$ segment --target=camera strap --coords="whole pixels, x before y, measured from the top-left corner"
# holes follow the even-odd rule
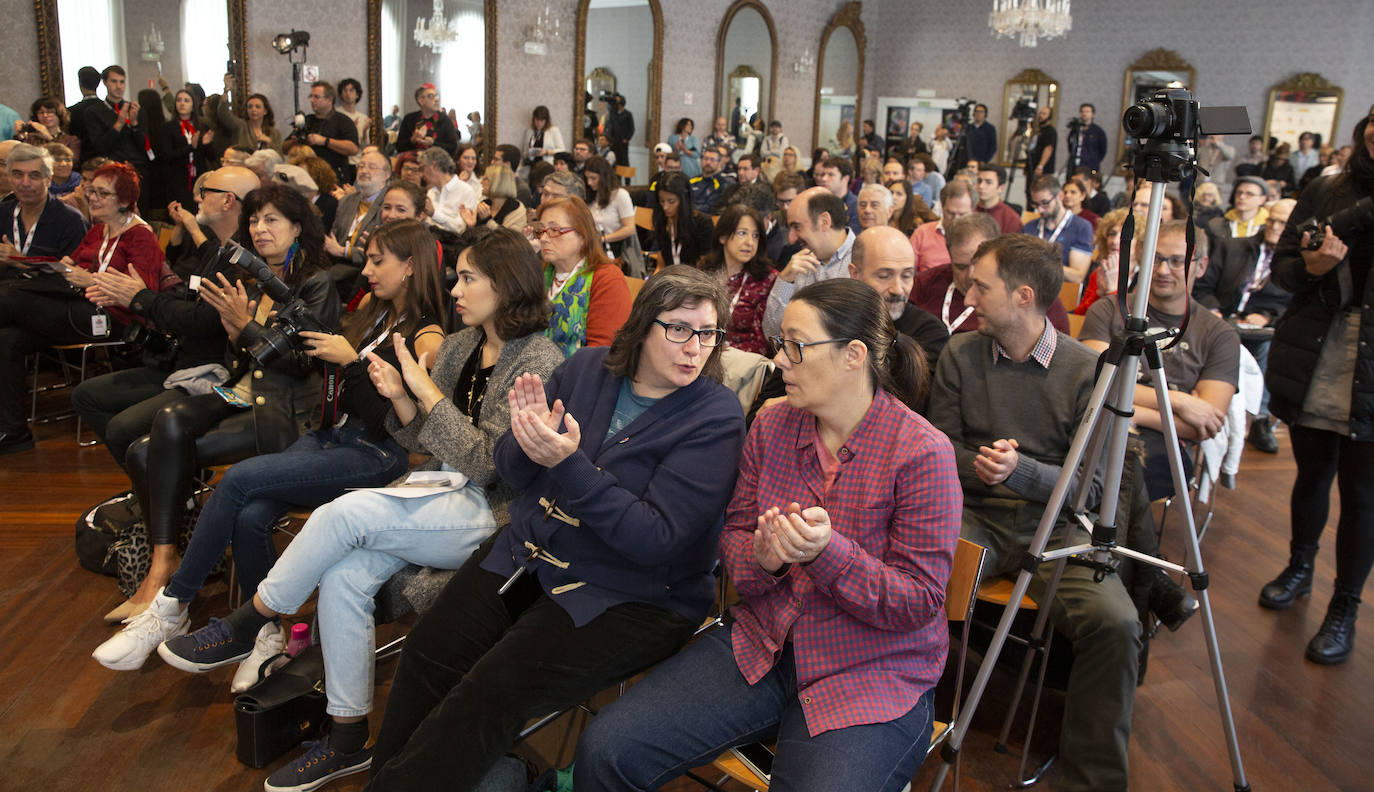
[[[341,375],[342,367],[332,363],[326,363],[324,367],[325,373],[320,416],[320,429],[330,429],[337,423],[342,399],[343,383]]]
[[[1121,232],[1121,248],[1127,257],[1127,265],[1118,267],[1118,279],[1117,302],[1118,312],[1124,323],[1128,314],[1128,298],[1131,273],[1130,261],[1134,231],[1135,213],[1129,210]],[[1190,201],[1185,232],[1186,247],[1183,283],[1186,291],[1196,241],[1196,228],[1194,224],[1194,202]],[[1191,292],[1184,306],[1183,318],[1175,335],[1159,350],[1167,351],[1180,342],[1189,323],[1191,315]],[[1196,178],[1196,172],[1191,169],[1180,184],[1181,190],[1190,195]],[[1133,205],[1142,179],[1137,178],[1135,186],[1127,205],[1128,211]],[[1148,281],[1139,285],[1147,290],[1152,286]],[[1164,183],[1159,183],[1159,189],[1164,189]]]

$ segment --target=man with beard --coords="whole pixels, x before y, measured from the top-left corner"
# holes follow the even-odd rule
[[[889,226],[876,226],[867,229],[856,237],[849,266],[849,275],[870,285],[882,296],[897,330],[915,340],[922,350],[932,371],[950,336],[942,322],[927,311],[907,301],[915,280],[915,256],[908,239],[899,230]]]
[[[391,177],[392,170],[388,158],[375,148],[370,148],[359,157],[353,191],[340,200],[336,211],[334,224],[325,238],[324,249],[333,262],[330,271],[331,278],[342,291],[351,293],[353,282],[361,271],[365,262],[366,240],[373,230],[381,224],[380,210],[382,193]]]

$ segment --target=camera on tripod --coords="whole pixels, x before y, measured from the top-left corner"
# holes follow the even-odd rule
[[[1368,196],[1333,214],[1324,221],[1314,217],[1310,218],[1298,227],[1297,231],[1300,236],[1307,231],[1311,233],[1308,243],[1303,247],[1307,250],[1318,250],[1322,245],[1326,237],[1325,229],[1328,225],[1339,239],[1348,240],[1374,227],[1374,199]]]
[[[978,104],[977,100],[964,97],[955,98],[956,108],[945,116],[944,125],[952,132],[968,124],[971,120],[973,110]]]
[[[264,293],[278,306],[274,324],[266,328],[260,337],[248,350],[249,355],[261,366],[267,366],[280,357],[292,351],[305,349],[298,335],[303,331],[330,333],[331,329],[322,325],[310,313],[304,300],[293,296],[288,286],[273,273],[266,262],[242,246],[232,241],[226,244],[222,256],[254,277]]]
[[[1191,175],[1195,162],[1195,142],[1205,135],[1251,134],[1247,108],[1243,106],[1201,107],[1187,88],[1163,89],[1127,108],[1122,117],[1122,126],[1127,136],[1140,142],[1131,166],[1137,177],[1157,182],[1180,181]]]

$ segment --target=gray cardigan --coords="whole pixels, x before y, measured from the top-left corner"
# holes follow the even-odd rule
[[[470,327],[447,337],[439,349],[430,377],[446,396],[426,415],[422,409],[409,424],[402,427],[394,412],[387,414],[386,426],[391,435],[408,450],[432,455],[432,459],[416,469],[437,470],[444,462],[485,488],[489,504],[498,526],[509,522],[508,505],[515,493],[497,475],[494,462],[495,443],[510,428],[510,414],[507,396],[517,376],[526,373],[536,374],[545,380],[564,359],[560,351],[542,332],[507,341],[487,382],[487,396],[483,401],[478,426],[460,411],[449,396],[455,388],[467,360],[483,337],[480,328]]]

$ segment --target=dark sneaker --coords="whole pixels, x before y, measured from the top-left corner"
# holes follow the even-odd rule
[[[255,643],[235,641],[227,622],[217,618],[211,618],[209,624],[194,632],[165,641],[157,647],[158,655],[171,666],[187,672],[200,673],[222,666],[241,661],[250,655]]]
[[[353,754],[340,754],[329,747],[327,739],[305,743],[307,751],[291,763],[279,769],[268,777],[264,784],[265,792],[310,792],[336,779],[365,771],[371,766],[372,750],[364,748]]]
[[[1261,452],[1269,454],[1277,454],[1280,448],[1272,426],[1267,418],[1257,418],[1251,425],[1247,438],[1251,445]]]

